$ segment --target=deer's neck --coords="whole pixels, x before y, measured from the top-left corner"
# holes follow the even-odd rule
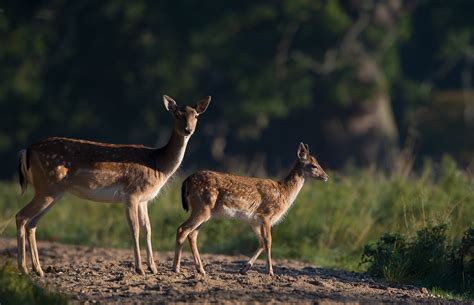
[[[285,178],[282,182],[286,199],[286,205],[291,206],[295,200],[297,196],[304,184],[305,180],[303,170],[299,162],[296,162],[290,172]]]
[[[181,136],[173,129],[171,136],[167,144],[163,147],[159,149],[156,159],[156,163],[157,169],[163,173],[166,178],[170,177],[179,167],[183,159],[187,145],[188,141],[190,137]]]

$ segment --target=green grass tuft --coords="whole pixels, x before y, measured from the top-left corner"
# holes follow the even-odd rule
[[[4,305],[35,304],[68,304],[67,299],[59,294],[53,293],[31,282],[27,276],[23,276],[18,273],[17,268],[8,263],[0,267],[0,303]]]

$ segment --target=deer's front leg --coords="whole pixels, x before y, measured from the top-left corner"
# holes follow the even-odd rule
[[[252,224],[251,226],[257,237],[258,238],[259,246],[254,255],[246,264],[240,271],[241,274],[246,274],[250,269],[258,258],[263,250],[264,250],[264,239],[262,235],[262,230],[263,232],[262,226],[258,224]]]
[[[271,231],[271,227],[269,223],[265,222],[263,225],[263,233],[264,237],[265,247],[267,258],[267,272],[270,276],[274,275],[272,266],[271,251],[272,240]]]
[[[148,264],[150,271],[154,274],[158,273],[157,272],[157,268],[154,261],[152,248],[151,235],[151,227],[148,214],[148,202],[141,202],[139,205],[139,215],[140,225],[144,232],[146,243],[147,249],[146,247]]]
[[[135,264],[135,268],[136,272],[140,274],[145,274],[143,269],[140,255],[139,240],[139,224],[138,213],[139,201],[134,198],[130,198],[126,203],[127,207],[126,208],[126,214],[133,241],[134,251]]]

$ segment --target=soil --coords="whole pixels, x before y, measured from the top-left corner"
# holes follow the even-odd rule
[[[33,281],[69,297],[73,303],[156,303],[181,302],[258,303],[293,302],[320,303],[324,304],[337,303],[447,303],[448,301],[435,297],[425,288],[403,285],[392,285],[364,274],[320,268],[306,263],[290,260],[274,260],[274,277],[265,274],[265,261],[260,259],[246,275],[239,274],[239,269],[245,264],[247,257],[206,254],[201,255],[208,275],[202,277],[195,270],[191,253],[184,253],[180,275],[172,271],[172,252],[154,253],[157,260],[158,274],[137,275],[133,270],[133,255],[131,249],[120,249],[65,245],[52,242],[39,242],[38,246],[45,277],[41,279],[31,271],[30,276]],[[16,261],[16,239],[0,239],[0,262],[9,260]]]

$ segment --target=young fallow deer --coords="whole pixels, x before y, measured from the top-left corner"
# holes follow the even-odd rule
[[[180,106],[171,98],[165,95],[163,99],[166,109],[174,116],[174,125],[170,139],[164,147],[156,149],[139,145],[119,145],[56,137],[47,139],[34,144],[20,153],[19,172],[21,188],[23,193],[30,182],[36,191],[33,198],[16,216],[19,270],[27,274],[25,251],[25,237],[29,242],[33,269],[40,276],[44,276],[40,263],[36,243],[35,232],[38,221],[47,211],[66,192],[82,198],[98,202],[125,203],[127,219],[133,240],[135,269],[140,274],[144,274],[139,250],[139,230],[141,226],[145,234],[148,265],[151,273],[158,273],[153,257],[151,238],[151,230],[147,207],[148,202],[157,196],[160,190],[181,164],[189,138],[194,133],[199,115],[206,111],[212,97],[207,97],[199,101],[195,107]]]
[[[273,275],[271,252],[272,237],[271,232],[271,227],[282,219],[295,200],[307,177],[317,178],[324,181],[328,181],[328,176],[314,157],[309,155],[309,147],[301,142],[297,154],[297,160],[290,172],[283,181],[245,177],[210,171],[201,171],[193,174],[184,181],[182,187],[182,207],[187,211],[190,205],[192,210],[191,215],[177,230],[175,254],[173,268],[174,272],[179,272],[182,248],[184,242],[188,237],[197,271],[204,275],[205,273],[197,247],[197,238],[199,230],[204,223],[214,216],[219,216],[242,219],[248,222],[256,234],[259,242],[259,246],[255,254],[240,271],[243,275],[250,269],[265,247],[267,258],[267,273]]]

